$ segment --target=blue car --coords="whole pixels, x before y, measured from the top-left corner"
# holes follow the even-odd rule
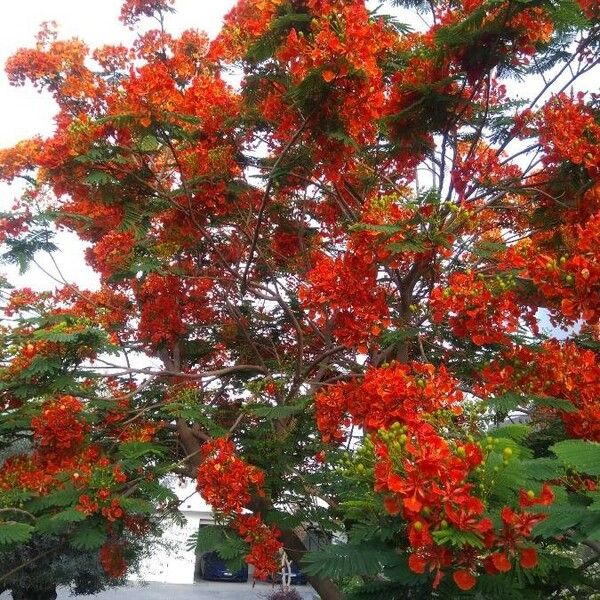
[[[225,563],[216,552],[207,552],[201,558],[201,576],[203,580],[218,581],[243,582],[247,582],[248,578],[248,569],[247,564],[237,572],[231,572]]]

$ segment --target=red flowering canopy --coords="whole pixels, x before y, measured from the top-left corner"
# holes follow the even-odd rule
[[[76,286],[77,274],[58,268],[46,293],[12,287],[3,279],[0,445],[0,552],[31,547],[31,561],[56,559],[64,548],[92,550],[112,578],[128,572],[127,548],[157,528],[157,520],[178,504],[162,480],[169,473],[193,478],[216,514],[216,525],[198,538],[198,550],[215,549],[234,564],[246,559],[260,579],[275,572],[286,556],[301,563],[321,598],[531,598],[589,597],[598,584],[594,566],[600,558],[600,518],[597,482],[600,472],[600,99],[584,87],[599,76],[600,12],[597,0],[395,0],[374,9],[363,0],[238,0],[214,41],[194,29],[173,37],[168,31],[169,0],[126,0],[120,20],[140,32],[131,47],[107,46],[90,51],[80,40],[62,41],[46,26],[31,49],[20,49],[6,64],[13,85],[32,84],[56,99],[55,132],[0,151],[0,179],[25,181],[25,192],[2,218],[3,259],[25,268],[41,254],[53,254],[58,230],[77,234],[100,284],[90,291]],[[9,585],[26,565],[16,564],[0,578]],[[242,80],[233,86],[224,75],[233,69]],[[418,12],[415,29],[401,23]]]

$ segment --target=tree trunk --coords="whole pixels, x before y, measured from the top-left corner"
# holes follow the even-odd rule
[[[47,588],[41,589],[15,588],[12,589],[12,596],[13,600],[57,600],[57,591],[55,586]]]

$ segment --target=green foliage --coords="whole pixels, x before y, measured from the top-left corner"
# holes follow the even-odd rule
[[[78,500],[80,493],[76,489],[69,485],[61,489],[56,489],[45,495],[33,498],[28,504],[28,509],[36,514],[50,508],[71,506]]]
[[[524,447],[519,445],[531,432],[530,426],[523,424],[506,424],[493,429],[489,433],[490,436],[497,440],[498,445],[503,443],[509,447],[518,449],[521,454],[528,452]]]
[[[218,545],[222,543],[225,538],[225,528],[220,526],[204,525],[199,528],[198,532],[193,533],[188,539],[186,544],[187,550],[192,550],[199,554],[214,550]]]
[[[77,528],[69,537],[69,542],[72,547],[78,550],[95,550],[100,548],[107,539],[107,534],[102,525],[96,525],[89,523]]]
[[[586,508],[570,505],[555,505],[547,508],[544,512],[548,515],[546,519],[534,527],[534,535],[546,538],[551,538],[583,523],[589,523],[590,518],[594,518]]]
[[[158,149],[160,145],[160,141],[155,135],[151,134],[145,134],[137,143],[135,148],[143,152],[152,153]]]
[[[564,440],[553,445],[549,448],[567,468],[573,469],[579,472],[591,475],[600,475],[600,444],[593,442],[582,440]]]
[[[573,32],[577,29],[585,28],[587,25],[587,20],[583,14],[580,7],[575,0],[556,0],[558,1],[545,3],[545,6],[550,14],[555,27],[559,33],[568,32]],[[573,38],[570,37],[566,39],[569,41]]]
[[[85,181],[88,185],[93,186],[104,186],[107,184],[118,184],[119,182],[114,176],[109,173],[105,171],[97,170],[92,171],[86,176]]]
[[[525,395],[518,392],[507,392],[501,395],[490,398],[485,402],[491,409],[497,412],[507,414],[515,410],[520,407],[531,407],[538,406],[552,408],[564,412],[574,412],[578,409],[570,402],[563,399],[547,396]]]
[[[294,404],[267,406],[248,406],[246,410],[249,414],[269,420],[285,419],[306,411],[312,399],[308,397],[304,397]]]
[[[32,525],[25,523],[13,521],[0,521],[0,546],[4,546],[18,544],[25,542],[30,538],[34,530]]]
[[[165,452],[164,448],[158,444],[147,442],[134,441],[128,442],[119,445],[118,452],[125,462],[129,461],[135,464],[142,457],[148,458],[152,456],[164,456]]]
[[[412,594],[408,597],[407,592],[407,586],[403,583],[395,581],[369,581],[371,582],[362,583],[355,589],[346,594],[347,600],[404,600],[407,598],[426,598],[423,595],[419,596]]]
[[[189,550],[193,550],[199,555],[209,552],[216,552],[225,563],[231,572],[238,572],[243,566],[245,557],[249,550],[248,544],[230,529],[222,526],[210,525],[200,525],[199,530],[189,537],[186,545]]]
[[[520,463],[528,478],[537,481],[550,481],[560,479],[563,474],[564,476],[564,468],[560,461],[549,458],[541,458],[520,460]]]
[[[20,274],[24,274],[28,269],[38,252],[53,252],[57,250],[57,247],[53,241],[54,234],[46,228],[32,228],[27,235],[23,235],[18,238],[6,238],[4,242],[8,249],[0,258],[1,262],[18,265]]]
[[[461,531],[448,526],[448,528],[433,532],[432,536],[438,545],[448,545],[460,548],[466,546],[470,546],[474,548],[484,548],[484,543],[480,536],[475,533],[467,531]]]
[[[311,15],[304,13],[287,13],[273,20],[270,27],[269,31],[258,39],[248,50],[246,54],[246,60],[252,63],[259,63],[267,60],[273,56],[284,36],[293,28],[299,31],[304,30],[311,20]]]
[[[152,502],[144,498],[130,497],[123,497],[119,499],[121,507],[126,511],[132,513],[137,513],[145,515],[152,515],[155,511],[155,507]]]
[[[51,534],[55,535],[64,533],[72,530],[72,525],[86,520],[86,516],[81,512],[72,507],[70,507],[53,514],[46,514],[38,518],[36,524],[36,531],[45,534]]]
[[[303,571],[309,575],[313,575],[323,577],[338,578],[355,575],[373,576],[382,572],[384,567],[400,562],[398,556],[394,551],[384,546],[364,543],[359,545],[345,544],[327,546],[320,550],[307,552],[303,558]]]

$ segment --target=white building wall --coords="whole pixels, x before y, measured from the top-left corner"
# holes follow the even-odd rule
[[[180,509],[186,520],[183,526],[173,524],[166,530],[161,542],[153,549],[151,557],[143,561],[138,574],[131,577],[131,579],[152,582],[183,584],[193,584],[196,558],[194,551],[186,549],[187,542],[191,535],[197,532],[200,524],[211,524],[214,520],[210,506],[206,504],[200,495],[196,492],[194,483],[178,483],[173,488],[182,502]]]

